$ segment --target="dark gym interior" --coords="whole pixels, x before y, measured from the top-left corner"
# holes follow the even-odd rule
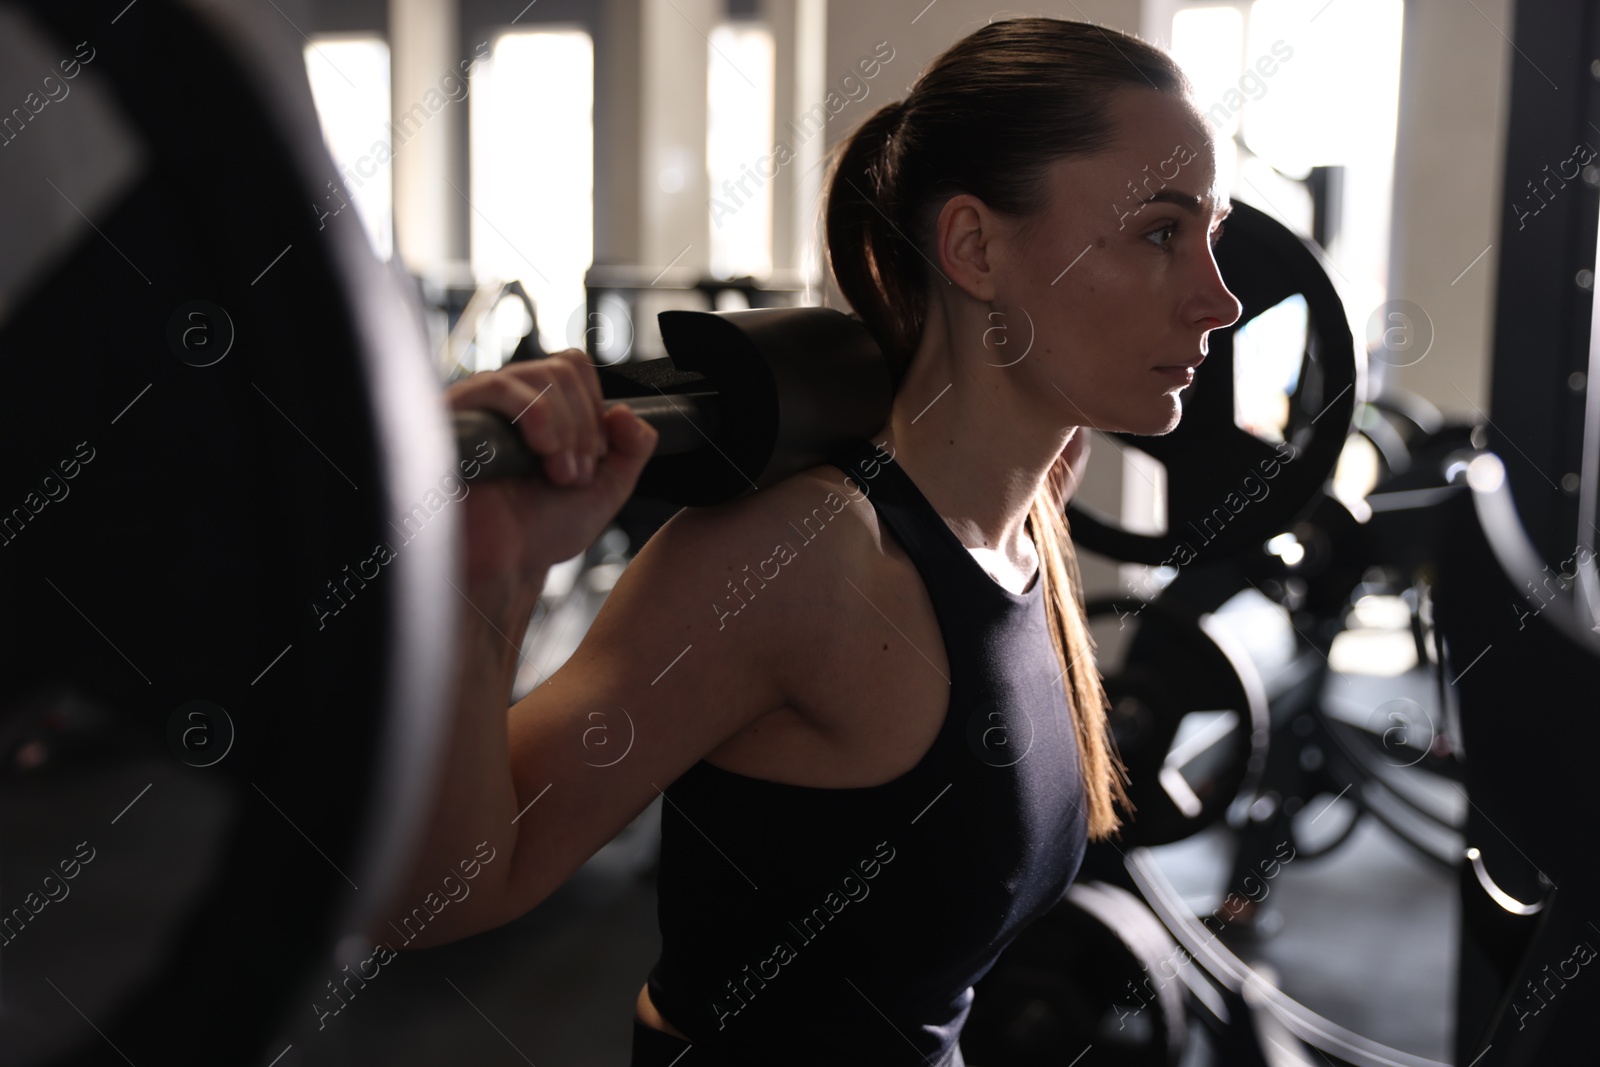
[[[523,637],[501,649],[518,703],[569,662],[638,550],[678,512],[769,488],[818,459],[805,419],[864,436],[884,422],[875,351],[827,268],[819,209],[832,152],[950,45],[996,19],[1037,14],[1117,29],[1170,51],[1216,144],[1217,182],[1234,204],[1214,259],[1242,308],[1184,394],[1184,422],[1165,437],[1094,431],[1091,461],[1068,507],[1096,663],[1139,813],[1116,839],[1091,844],[1070,889],[979,980],[960,1046],[970,1067],[1157,1065],[1169,1067],[1517,1067],[1600,1063],[1600,865],[1593,846],[1600,730],[1600,332],[1593,299],[1600,226],[1600,0],[1068,0],[1022,11],[959,0],[119,0],[104,4],[3,0],[0,35],[0,433],[0,1064],[507,1065],[618,1067],[630,1063],[637,995],[662,950],[657,891],[665,791],[530,911],[448,944],[387,950],[369,934],[421,837],[448,746],[458,635],[485,616],[460,587],[471,432],[494,477],[536,477],[537,462],[510,423],[450,419],[438,395],[471,377],[581,349],[605,391],[662,433],[657,457],[593,544],[550,568]],[[582,735],[590,767],[625,758],[634,734],[608,719]],[[862,374],[860,388],[809,407],[789,396],[810,381]]]

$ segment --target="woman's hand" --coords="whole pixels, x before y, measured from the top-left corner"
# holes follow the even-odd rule
[[[520,586],[542,582],[548,568],[587,549],[628,498],[658,439],[658,433],[622,405],[605,408],[598,375],[582,350],[568,349],[542,359],[515,363],[494,372],[481,372],[449,385],[444,394],[453,410],[485,409],[508,417],[541,462],[545,478],[501,479],[475,485],[466,500],[467,593],[498,591],[505,595]]]

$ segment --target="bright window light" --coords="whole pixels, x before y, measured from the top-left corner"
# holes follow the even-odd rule
[[[1366,436],[1351,433],[1340,453],[1332,479],[1332,495],[1359,517],[1370,516],[1371,508],[1364,502],[1377,483],[1382,472],[1381,460],[1376,448]]]
[[[1236,0],[1227,4],[1208,2],[1179,7],[1172,20],[1172,51],[1196,85],[1196,104],[1217,131],[1218,179],[1232,196],[1260,208],[1308,238],[1312,234],[1314,205],[1305,181],[1313,167],[1340,167],[1332,206],[1337,224],[1325,243],[1330,275],[1343,300],[1355,333],[1386,299],[1404,0],[1344,0],[1331,4],[1286,0]],[[1255,423],[1263,411],[1242,416]]]
[[[318,189],[321,200],[318,213],[336,214],[352,204],[378,257],[389,260],[393,253],[392,192],[388,123],[390,116],[390,56],[385,40],[375,37],[318,36],[303,48],[308,77],[324,138],[344,186],[343,190]]]
[[[1252,5],[1247,34],[1249,56],[1269,52],[1278,40],[1293,48],[1293,57],[1279,64],[1262,99],[1251,103],[1244,118],[1244,139],[1254,153],[1281,172],[1298,176],[1313,166],[1344,166],[1340,230],[1327,249],[1337,270],[1331,271],[1356,331],[1387,297],[1390,215],[1397,120],[1404,5],[1402,0],[1341,0],[1323,9],[1312,26],[1300,0],[1258,0]]]
[[[1327,652],[1329,665],[1338,675],[1362,675],[1382,677],[1397,677],[1415,669],[1419,663],[1416,652],[1415,640],[1409,632],[1389,632],[1370,630],[1347,630],[1336,635]]]
[[[1304,296],[1295,294],[1252,319],[1234,334],[1235,421],[1238,426],[1267,441],[1282,441],[1289,417],[1289,398],[1298,385],[1300,371],[1307,342],[1308,308]]]
[[[1196,107],[1209,118],[1218,139],[1231,137],[1239,126],[1240,98],[1229,93],[1237,93],[1243,60],[1244,22],[1240,11],[1231,7],[1200,7],[1179,11],[1173,18],[1171,53],[1193,83]]]
[[[772,236],[773,202],[771,182],[779,163],[773,156],[774,138],[773,118],[775,71],[775,51],[771,32],[763,26],[746,23],[726,23],[712,30],[708,76],[707,163],[712,193],[710,271],[718,277],[768,276],[772,269]]]
[[[1310,27],[1303,0],[1255,0],[1249,16],[1248,55],[1272,54],[1272,43],[1281,40],[1294,50],[1291,58],[1280,63],[1258,99],[1251,102],[1244,124],[1245,139],[1251,150],[1284,172],[1301,173],[1313,166],[1354,165],[1393,155],[1397,113],[1403,0],[1342,0],[1323,9]]]
[[[547,30],[503,34],[496,39],[492,55],[474,74],[470,117],[471,167],[471,265],[477,279],[521,280],[536,306],[540,343],[548,352],[570,347],[569,323],[576,317],[580,339],[586,310],[584,276],[593,259],[593,44],[586,31]]]

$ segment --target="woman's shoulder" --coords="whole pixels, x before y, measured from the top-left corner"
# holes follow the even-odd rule
[[[897,555],[894,546],[886,541],[871,502],[838,466],[820,464],[798,472],[770,486],[717,505],[682,508],[650,542],[691,567],[716,569],[724,584],[733,583],[732,594],[772,593],[772,599],[795,606],[838,599],[838,591],[877,583],[891,565],[884,557]],[[784,575],[804,575],[797,580],[782,581]]]

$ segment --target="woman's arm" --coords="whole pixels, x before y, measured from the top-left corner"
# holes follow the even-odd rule
[[[482,409],[504,414],[543,461],[544,479],[496,480],[473,485],[463,502],[465,551],[451,582],[461,598],[454,696],[438,782],[416,784],[434,792],[434,802],[398,898],[388,903],[390,913],[369,932],[374,939],[393,942],[396,928],[417,907],[437,906],[443,878],[453,874],[459,887],[465,862],[474,873],[462,903],[501,880],[515,846],[515,793],[509,776],[505,717],[522,640],[550,566],[586,549],[627,498],[655,445],[656,433],[623,406],[605,409],[598,376],[581,351],[571,350],[471,377],[450,385],[444,396],[453,409]],[[449,912],[470,910],[453,902],[439,912],[437,921],[447,927],[462,921]],[[486,873],[469,865],[492,853]]]
[[[773,503],[760,493],[727,504],[679,511],[636,553],[568,662],[507,710],[521,642],[547,563],[576,554],[595,536],[592,532],[560,546],[567,556],[519,558],[509,551],[492,566],[480,564],[467,594],[453,730],[438,801],[409,885],[373,934],[392,943],[397,929],[405,929],[409,948],[445,943],[509,922],[543,901],[685,770],[762,715],[786,703],[772,649],[782,648],[787,596],[801,592],[796,582],[776,583],[762,593],[762,609],[730,618],[713,607],[728,596],[727,581],[745,565],[772,556]],[[462,881],[466,870],[476,871],[467,894],[432,913],[446,876]],[[469,512],[468,525],[486,531],[501,516],[484,500],[489,515]]]
[[[727,582],[745,564],[771,555],[774,547],[756,531],[771,525],[770,504],[756,495],[724,506],[680,510],[633,558],[573,655],[564,666],[510,710],[509,725],[511,767],[520,813],[517,845],[496,924],[518,917],[546,898],[691,766],[762,716],[788,703],[777,660],[783,648],[798,583],[774,582],[761,592],[760,610],[719,616],[717,603],[728,597]]]
[[[576,651],[561,668],[506,712],[505,701],[517,653],[484,621],[471,652],[485,682],[465,678],[462,691],[473,706],[462,711],[479,728],[459,733],[448,787],[434,830],[433,870],[419,870],[418,900],[485,840],[496,857],[483,867],[467,899],[444,908],[410,947],[442,944],[513,920],[543,901],[685,770],[756,719],[787,702],[773,656],[786,616],[783,582],[764,590],[764,610],[721,620],[712,604],[725,595],[729,572],[772,553],[771,545],[757,546],[752,498],[720,507],[681,510],[640,550],[614,587]]]

